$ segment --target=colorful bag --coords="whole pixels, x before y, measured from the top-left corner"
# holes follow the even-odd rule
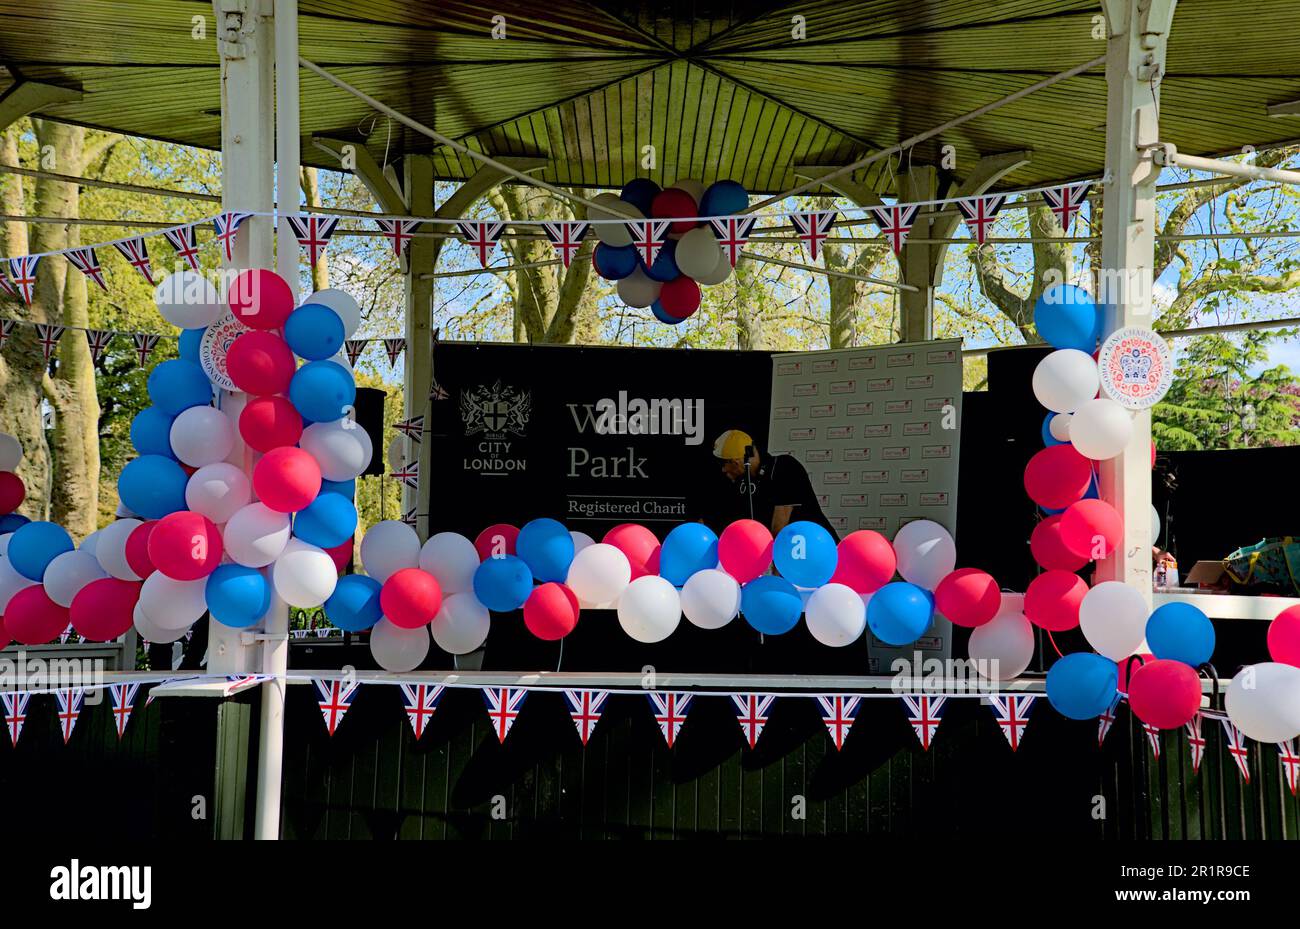
[[[1275,590],[1290,596],[1300,595],[1300,543],[1292,537],[1266,539],[1255,545],[1238,549],[1224,559],[1225,570],[1234,584],[1247,588]]]

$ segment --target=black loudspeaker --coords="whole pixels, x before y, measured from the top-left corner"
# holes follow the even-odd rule
[[[386,445],[384,441],[384,413],[385,391],[377,388],[357,387],[355,402],[355,420],[366,432],[372,443],[373,452],[371,462],[362,475],[383,476],[386,456]]]

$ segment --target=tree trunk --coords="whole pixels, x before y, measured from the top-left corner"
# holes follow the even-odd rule
[[[318,173],[315,167],[302,167],[301,172],[301,186],[304,193],[307,207],[321,206]],[[313,291],[319,291],[329,288],[329,268],[327,252],[322,252],[311,268],[312,284]]]
[[[763,285],[759,263],[751,259],[738,262],[732,275],[734,280],[737,333],[737,347],[741,350],[764,350],[767,346],[760,299]]]
[[[828,331],[829,347],[834,350],[855,345],[858,313],[867,289],[867,283],[843,277],[828,276],[829,304]],[[849,246],[829,242],[822,247],[826,268],[868,277],[887,254],[886,249],[879,245]]]

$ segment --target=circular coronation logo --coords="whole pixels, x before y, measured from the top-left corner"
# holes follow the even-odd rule
[[[1130,410],[1148,409],[1160,401],[1169,390],[1173,375],[1172,359],[1168,345],[1160,335],[1152,330],[1139,327],[1127,327],[1112,334],[1103,345],[1098,358],[1103,393]]]
[[[224,390],[233,391],[237,390],[227,371],[226,362],[227,354],[232,343],[239,335],[250,330],[227,309],[218,320],[208,326],[201,339],[199,350],[200,365],[213,383]]]

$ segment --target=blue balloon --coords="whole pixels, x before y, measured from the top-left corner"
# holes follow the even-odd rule
[[[575,551],[573,539],[566,527],[558,521],[550,518],[539,518],[530,521],[522,527],[516,541],[516,552],[539,582],[564,582]]]
[[[358,519],[357,512],[352,499],[336,493],[322,492],[305,508],[294,517],[293,528],[294,535],[306,542],[324,549],[336,547],[351,538],[356,531]]]
[[[371,628],[383,617],[380,602],[381,583],[368,576],[354,574],[341,577],[337,582],[334,592],[323,604],[326,616],[335,626],[350,632],[359,632]]]
[[[186,329],[181,331],[178,341],[178,352],[180,359],[200,363],[200,347],[202,339],[206,331],[206,327]]]
[[[473,578],[473,592],[480,602],[490,610],[497,612],[507,612],[521,608],[532,590],[532,575],[526,563],[518,556],[506,555],[485,559],[475,571]]]
[[[226,626],[234,628],[246,628],[255,624],[262,619],[270,607],[271,597],[271,587],[260,570],[235,564],[227,564],[218,566],[208,578],[205,585],[205,601],[208,609],[214,619]]]
[[[33,521],[21,526],[13,533],[6,554],[11,565],[17,573],[32,581],[41,581],[50,562],[59,555],[73,550],[75,546],[70,536],[64,528],[54,523],[45,521]]]
[[[689,522],[680,524],[672,529],[663,541],[660,552],[659,574],[676,587],[681,588],[690,576],[700,571],[715,568],[718,563],[718,536],[703,523]]]
[[[171,513],[186,509],[185,493],[188,477],[177,460],[158,455],[144,455],[127,463],[119,475],[118,490],[120,500],[131,512],[144,519],[159,519]]]
[[[292,377],[289,390],[289,399],[306,421],[313,422],[329,422],[343,418],[354,404],[356,396],[355,382],[350,372],[336,362],[326,360],[310,361],[298,369]]]
[[[788,579],[773,575],[762,575],[745,584],[742,589],[741,610],[747,622],[760,633],[775,635],[786,633],[796,625],[803,610],[803,601],[795,587]]]
[[[1183,662],[1195,668],[1211,659],[1216,644],[1216,634],[1212,623],[1205,613],[1194,605],[1185,603],[1173,602],[1161,606],[1151,613],[1146,628],[1146,638],[1152,654],[1158,659],[1170,659]]]
[[[17,513],[11,513],[0,517],[0,535],[11,533],[15,531],[19,528],[31,522],[29,518]]]
[[[710,217],[720,217],[738,214],[748,207],[749,195],[743,186],[733,180],[720,180],[711,185],[705,190],[700,202],[700,215]]]
[[[650,308],[653,315],[661,322],[671,325],[678,325],[685,321],[686,318],[678,318],[670,315],[663,309],[660,302],[657,298],[652,304]]]
[[[292,312],[284,324],[284,339],[295,354],[310,361],[323,360],[333,357],[342,346],[345,338],[345,326],[335,311],[321,304],[305,304]]]
[[[606,280],[620,280],[632,274],[640,264],[636,248],[632,245],[617,247],[601,242],[597,244],[593,252],[593,261],[598,274]]]
[[[796,521],[783,528],[774,541],[773,560],[778,572],[800,587],[815,588],[828,583],[835,572],[838,563],[837,542],[830,532],[818,524],[807,521]]]
[[[356,483],[355,479],[344,481],[334,481],[322,480],[321,487],[321,493],[332,493],[341,495],[345,497],[349,500],[355,499],[356,493]]]
[[[212,399],[212,385],[203,369],[198,363],[182,359],[173,359],[159,364],[150,374],[147,381],[147,392],[153,404],[163,412],[173,417],[191,407],[208,405]]]
[[[660,186],[652,180],[645,178],[635,178],[625,184],[620,193],[620,199],[636,207],[646,216],[650,216],[653,199],[661,190]]]
[[[1044,446],[1049,447],[1057,445],[1067,444],[1067,443],[1057,439],[1050,433],[1050,427],[1052,419],[1059,414],[1052,412],[1048,412],[1045,417],[1041,429],[1041,435]]]
[[[1065,717],[1077,720],[1093,719],[1109,709],[1117,693],[1118,681],[1118,668],[1115,662],[1095,653],[1077,652],[1067,655],[1055,662],[1048,671],[1046,679],[1046,691],[1050,704]]]
[[[175,459],[169,440],[170,430],[175,417],[152,405],[142,410],[133,418],[130,429],[130,436],[132,444],[141,455],[157,455]]]
[[[642,262],[639,267],[653,280],[666,283],[681,276],[681,272],[675,261],[676,241],[670,239],[665,241],[663,246],[659,251],[653,264],[647,268]]]
[[[1034,309],[1034,323],[1040,337],[1057,349],[1071,348],[1091,353],[1095,350],[1102,331],[1103,322],[1101,313],[1089,293],[1073,285],[1050,285],[1036,301]]]
[[[934,610],[934,598],[932,593],[918,586],[904,582],[893,582],[883,586],[873,594],[867,605],[867,623],[873,634],[888,645],[901,646],[913,643],[930,628]]]

